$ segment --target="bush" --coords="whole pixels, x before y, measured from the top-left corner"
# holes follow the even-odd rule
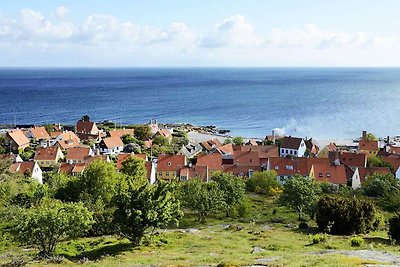
[[[373,224],[375,221],[376,211],[374,206],[371,201],[360,200],[353,198],[348,198],[336,196],[324,196],[319,200],[317,210],[317,222],[319,230],[328,232],[334,234],[342,234],[346,235],[364,233],[373,228]]]
[[[389,227],[389,229],[388,234],[391,239],[397,243],[399,243],[400,241],[400,213],[398,213],[388,221]]]
[[[311,236],[312,244],[317,244],[326,242],[327,238],[328,237],[324,234],[316,234]]]
[[[306,229],[304,230],[309,229],[309,226],[307,222],[301,222],[299,225],[299,229]]]
[[[397,186],[397,182],[395,178],[392,174],[383,174],[375,173],[370,176],[367,177],[366,180],[364,187],[364,191],[365,195],[372,197],[383,197],[389,195],[393,190],[397,189],[396,184]]]
[[[351,242],[351,246],[355,247],[359,247],[363,245],[364,241],[365,240],[361,237],[352,237],[350,241]]]
[[[247,191],[253,192],[261,194],[272,195],[276,190],[276,189],[281,187],[281,186],[277,180],[276,181],[277,173],[273,170],[271,171],[259,172],[255,172],[252,177],[248,179],[246,183],[246,187]]]

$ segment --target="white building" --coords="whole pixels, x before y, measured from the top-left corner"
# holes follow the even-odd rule
[[[290,137],[284,137],[281,142],[280,151],[280,157],[292,156],[293,157],[302,157],[305,155],[306,149],[306,145],[304,139],[302,138],[293,137],[289,136]]]

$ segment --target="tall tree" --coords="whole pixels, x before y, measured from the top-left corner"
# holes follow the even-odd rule
[[[145,163],[144,159],[136,158],[133,156],[131,156],[122,162],[122,165],[121,172],[130,177],[133,179],[137,179],[146,180],[147,177]]]

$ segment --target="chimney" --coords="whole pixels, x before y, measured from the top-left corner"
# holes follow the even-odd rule
[[[367,140],[367,133],[368,132],[364,131],[362,133],[362,140]]]
[[[276,131],[272,130],[272,143],[275,144],[275,132]]]

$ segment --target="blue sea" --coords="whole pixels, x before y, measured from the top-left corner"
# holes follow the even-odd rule
[[[215,125],[220,128],[232,130],[232,135],[239,135],[247,137],[263,137],[275,129],[286,134],[323,139],[334,138],[349,138],[358,137],[364,129],[381,136],[400,134],[400,68],[154,68],[98,69],[76,68],[72,69],[56,68],[10,69],[2,68],[0,72],[0,124],[14,123],[14,117],[17,124],[74,123],[83,115],[88,113],[94,121],[111,120],[120,123],[145,123],[151,118],[157,118],[159,122],[166,123],[188,122],[197,125]]]

